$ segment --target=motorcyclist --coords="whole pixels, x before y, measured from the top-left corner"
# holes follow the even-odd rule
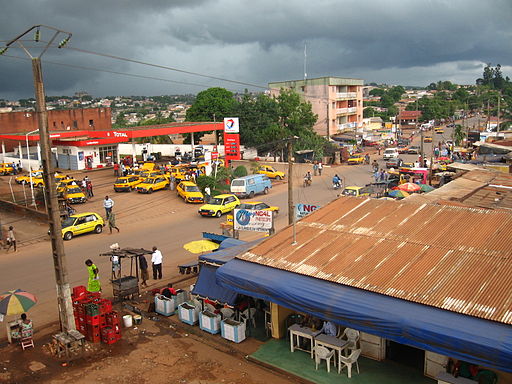
[[[312,176],[310,171],[309,171],[305,174],[304,179],[305,186],[306,185],[310,185],[312,182]]]
[[[336,174],[335,174],[332,180],[334,189],[339,189],[341,186],[341,181],[340,177]]]
[[[376,160],[375,159],[372,163],[372,167],[375,173],[379,168],[379,166]]]

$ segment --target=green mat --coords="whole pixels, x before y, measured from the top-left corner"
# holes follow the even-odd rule
[[[394,384],[398,383],[417,384],[433,384],[437,381],[425,377],[422,372],[406,366],[390,361],[380,362],[362,357],[358,359],[360,370],[358,375],[355,365],[352,368],[352,378],[348,379],[346,367],[339,375],[336,368],[331,364],[331,372],[328,374],[325,361],[315,371],[315,363],[308,353],[301,351],[290,352],[289,341],[273,339],[261,346],[256,352],[251,355],[254,359],[279,368],[292,374],[319,384],[341,383],[364,384]]]

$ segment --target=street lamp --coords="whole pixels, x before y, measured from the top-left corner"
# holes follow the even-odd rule
[[[46,201],[52,248],[52,254],[56,283],[59,315],[61,330],[65,332],[76,330],[73,313],[70,288],[67,275],[67,264],[61,231],[60,214],[51,158],[51,150],[48,129],[48,120],[41,64],[41,56],[51,47],[63,48],[68,42],[72,34],[50,26],[40,25],[35,25],[8,42],[4,48],[0,50],[0,55],[4,54],[13,44],[16,44],[31,58],[36,102],[36,112],[39,130],[41,151],[41,160],[45,187],[43,191]],[[33,47],[24,46],[24,37],[35,30],[34,43],[45,42],[39,55],[33,56],[28,49]],[[52,34],[48,42],[40,41],[42,29],[49,30]],[[65,38],[58,44],[53,43],[59,36]]]
[[[29,173],[29,178],[31,191],[32,203],[33,206],[37,206],[35,201],[33,185],[32,174],[32,170],[30,164],[30,154],[29,149],[28,136],[33,133],[35,133],[39,131],[39,129],[36,129],[36,130],[29,132],[25,135],[26,137],[27,157],[27,161]]]

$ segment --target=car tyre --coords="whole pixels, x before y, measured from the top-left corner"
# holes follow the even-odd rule
[[[152,194],[153,193],[153,189],[150,188],[148,191],[148,194]]]
[[[277,179],[278,181],[282,179],[283,178],[279,175],[277,175],[276,177],[276,181]]]
[[[135,190],[135,186],[131,186],[130,189],[131,191]]]
[[[254,196],[254,191],[251,191],[249,194],[249,198],[251,198],[251,200]]]
[[[268,187],[265,187],[264,192],[265,195],[269,193],[269,191]]]
[[[216,212],[215,216],[219,218],[222,216],[222,212],[220,210]]]
[[[68,233],[67,231],[64,235],[64,240],[71,240],[73,236],[73,233],[68,231]]]
[[[103,228],[101,225],[97,225],[94,230],[94,232],[98,234],[102,232]]]

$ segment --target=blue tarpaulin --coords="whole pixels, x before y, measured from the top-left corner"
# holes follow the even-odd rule
[[[260,239],[250,242],[242,242],[242,244],[233,246],[215,251],[208,254],[202,255],[199,258],[199,262],[204,262],[221,265],[226,263],[226,262],[243,253],[260,242],[260,241],[264,239]]]
[[[397,342],[506,372],[512,372],[512,326],[490,321],[383,295],[253,263],[234,259],[218,268],[216,276],[218,284],[242,294],[269,301],[294,310],[306,313]]]

